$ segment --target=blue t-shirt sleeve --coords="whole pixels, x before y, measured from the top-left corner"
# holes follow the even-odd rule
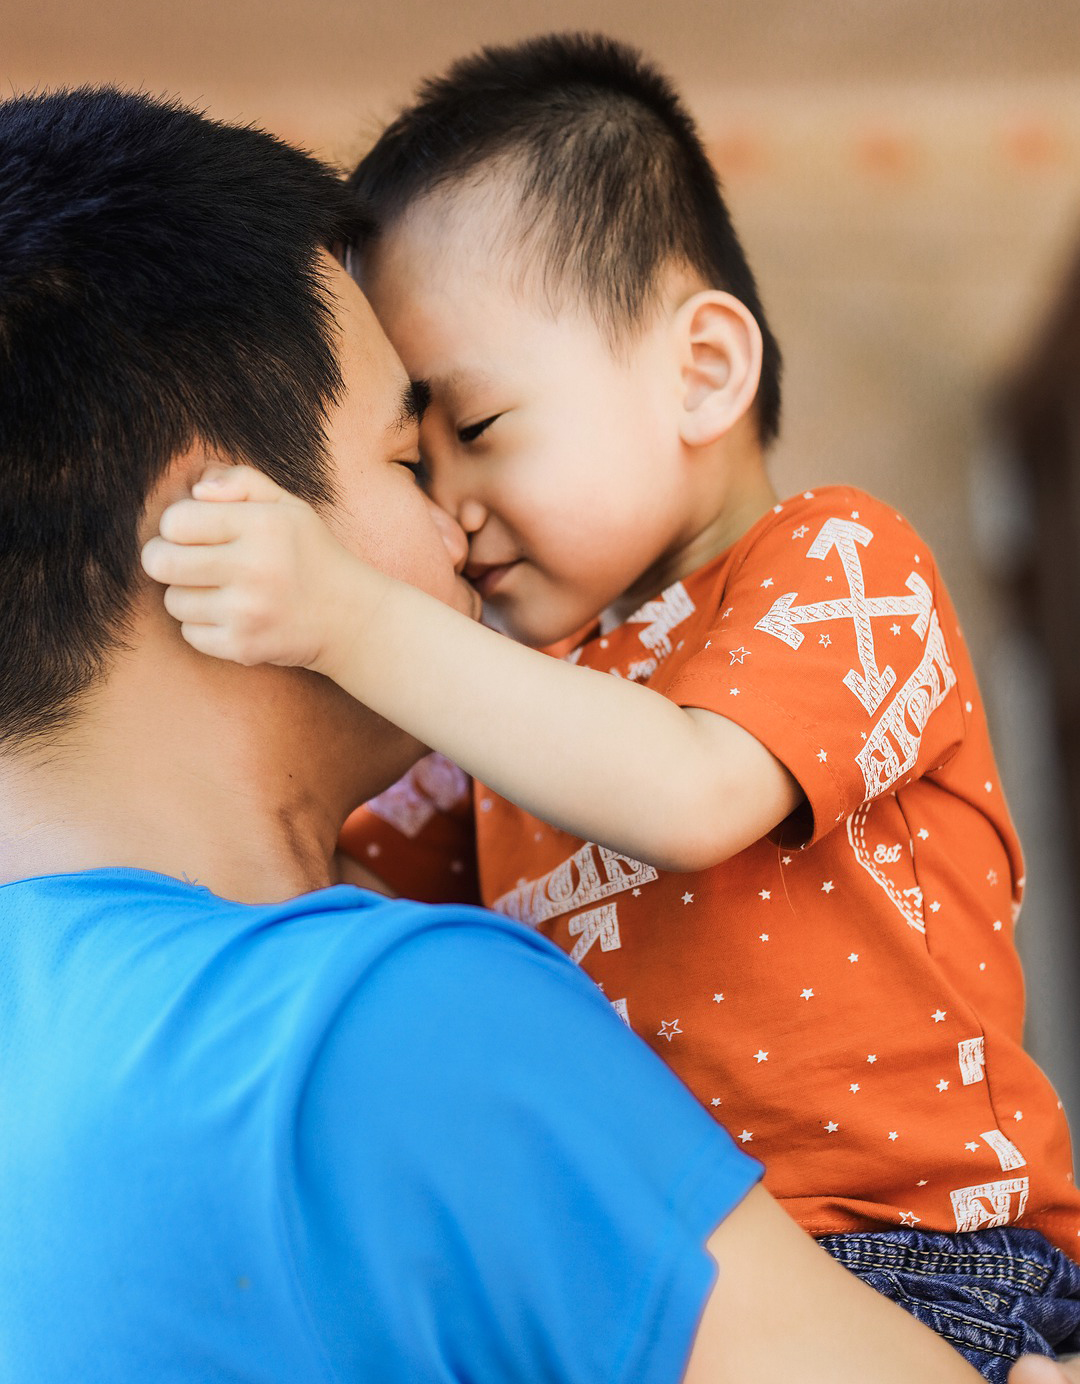
[[[651,1051],[627,1030],[589,979],[545,941],[472,910],[429,910],[431,921],[389,950],[355,987],[328,1029],[299,1106],[288,1209],[300,1286],[336,1377],[392,1384],[433,1380],[673,1383],[680,1379],[714,1270],[704,1241],[760,1176],[760,1166],[743,1155]]]

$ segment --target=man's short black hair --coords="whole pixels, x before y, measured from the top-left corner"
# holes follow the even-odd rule
[[[583,301],[613,345],[642,321],[656,304],[663,269],[678,263],[741,300],[758,321],[764,341],[764,359],[756,406],[762,444],[775,438],[779,426],[781,356],[760,301],[758,291],[697,129],[668,80],[633,48],[596,34],[547,35],[514,46],[488,48],[453,65],[445,76],[423,83],[417,99],[385,131],[349,179],[372,214],[377,232],[389,228],[411,204],[435,191],[465,184],[491,171],[503,172],[518,194],[516,230],[524,247],[538,248],[546,291],[558,302]]]
[[[175,103],[108,88],[28,95],[0,103],[0,740],[19,741],[60,724],[124,639],[125,621],[140,578],[137,530],[149,493],[172,459],[195,443],[261,468],[288,489],[317,503],[331,495],[324,431],[326,412],[341,386],[334,322],[319,269],[318,249],[354,238],[361,226],[356,201],[330,169],[261,130],[220,124]]]

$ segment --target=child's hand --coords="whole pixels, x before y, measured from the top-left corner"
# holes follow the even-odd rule
[[[142,550],[142,565],[150,577],[166,586],[165,607],[180,622],[184,639],[201,652],[249,666],[261,663],[318,668],[334,628],[333,606],[347,567],[355,590],[358,572],[371,571],[342,548],[310,505],[284,491],[266,476],[250,467],[211,467],[192,489],[192,498],[172,504],[162,515],[159,533]]]

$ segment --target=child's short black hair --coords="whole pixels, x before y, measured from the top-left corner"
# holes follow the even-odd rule
[[[341,385],[334,324],[319,273],[317,251],[360,231],[355,200],[329,168],[258,129],[225,126],[173,103],[107,88],[21,96],[0,103],[0,741],[26,739],[61,722],[125,636],[125,621],[140,575],[137,531],[148,494],[172,458],[195,442],[263,469],[288,489],[318,503],[332,493],[323,427],[326,411]]]
[[[710,285],[731,292],[755,315],[764,338],[764,359],[756,407],[762,443],[771,442],[779,427],[781,355],[763,311],[757,288],[696,127],[667,79],[633,48],[599,35],[569,34],[540,37],[514,46],[488,48],[453,65],[445,76],[424,83],[416,102],[392,122],[349,179],[372,213],[377,228],[388,228],[409,205],[437,189],[454,186],[498,167],[517,181],[522,242],[541,246],[545,287],[564,301],[569,292],[581,298],[613,343],[643,319],[655,302],[661,269],[682,262]]]

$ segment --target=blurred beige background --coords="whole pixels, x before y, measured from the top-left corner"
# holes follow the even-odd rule
[[[786,417],[774,468],[782,491],[828,481],[858,482],[901,507],[935,546],[964,620],[989,703],[1000,760],[1029,858],[1029,891],[1019,930],[1031,995],[1029,1041],[1056,1081],[1080,1129],[1080,943],[1051,676],[1036,627],[1013,588],[1034,547],[1026,475],[995,418],[995,402],[1026,361],[1061,299],[1080,240],[1080,2],[1073,0],[736,0],[728,4],[633,0],[525,0],[494,7],[476,0],[399,0],[379,6],[333,0],[166,0],[97,0],[91,5],[45,0],[19,6],[0,0],[0,76],[5,90],[105,81],[178,95],[225,118],[255,121],[346,165],[407,97],[417,79],[468,49],[555,28],[597,28],[639,44],[660,61],[678,83],[706,133],[786,356]],[[1076,623],[1067,605],[1053,617]]]

